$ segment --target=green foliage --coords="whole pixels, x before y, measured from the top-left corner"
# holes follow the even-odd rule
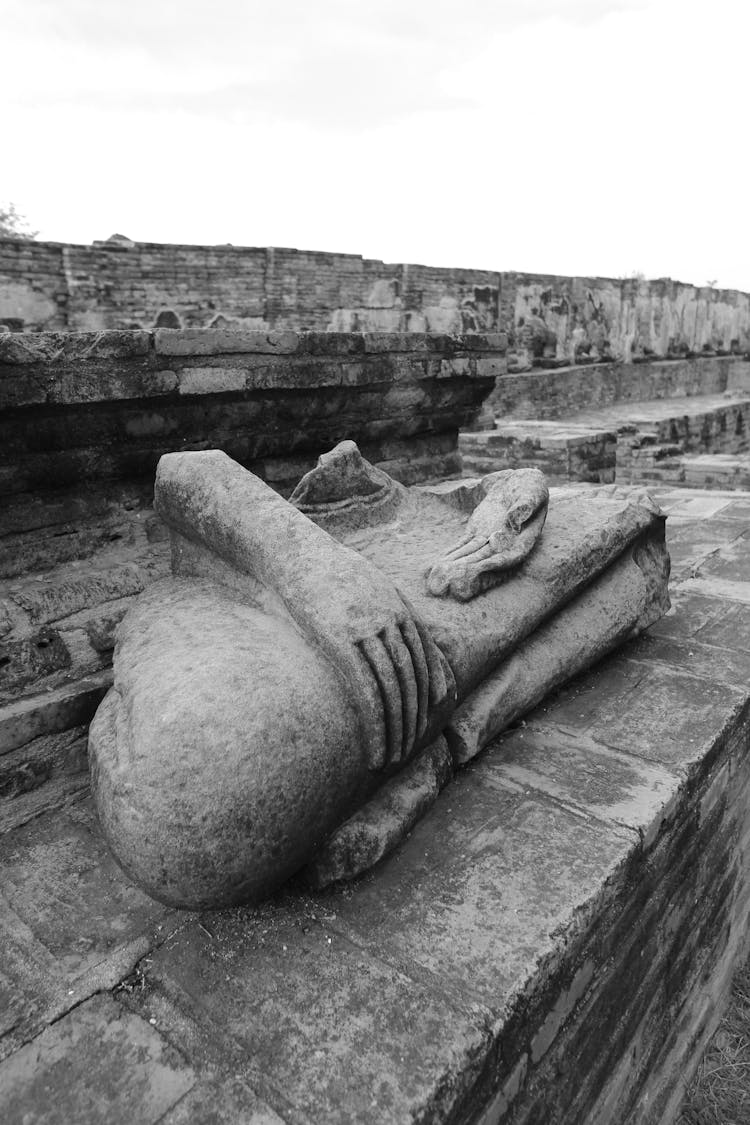
[[[39,232],[31,230],[25,216],[19,213],[14,204],[10,203],[0,203],[0,237],[15,239],[35,239]]]

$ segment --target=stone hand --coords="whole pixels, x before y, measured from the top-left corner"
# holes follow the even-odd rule
[[[548,502],[548,490],[542,474],[534,468],[498,473],[487,495],[470,517],[465,534],[454,547],[428,569],[425,576],[429,593],[435,596],[451,595],[459,600],[469,600],[501,579],[502,575],[518,566],[530,553],[539,537],[545,522]]]
[[[405,602],[403,612],[396,614],[376,632],[354,642],[360,661],[356,673],[362,692],[369,697],[373,718],[380,712],[382,719],[370,733],[370,768],[385,769],[405,763],[419,745],[430,739],[455,702],[455,682],[448,662],[412,609]]]

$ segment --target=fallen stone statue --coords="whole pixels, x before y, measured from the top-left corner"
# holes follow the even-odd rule
[[[92,782],[103,830],[121,865],[150,894],[168,904],[190,908],[220,907],[263,898],[301,868],[315,887],[362,873],[395,847],[458,769],[546,693],[661,616],[668,607],[664,517],[648,495],[619,494],[614,488],[549,490],[537,469],[506,471],[433,490],[407,489],[365,461],[348,440],[323,456],[287,501],[220,451],[175,453],[162,457],[156,474],[155,507],[171,531],[173,574],[143,592],[118,628],[113,686],[98,710],[89,735]]]

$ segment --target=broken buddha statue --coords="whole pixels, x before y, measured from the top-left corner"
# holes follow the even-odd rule
[[[344,441],[303,478],[288,502],[221,451],[175,453],[162,456],[156,476],[155,507],[171,532],[172,575],[145,590],[118,627],[113,684],[91,726],[90,749],[93,788],[103,830],[121,866],[151,895],[173,906],[207,908],[261,900],[301,868],[314,886],[360,874],[394,848],[457,770],[552,689],[658,618],[668,606],[664,518],[647,495],[622,494],[610,488],[549,490],[537,469],[520,469],[428,489],[406,488],[364,460],[353,442]]]

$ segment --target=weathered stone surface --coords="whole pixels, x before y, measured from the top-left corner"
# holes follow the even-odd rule
[[[0,240],[0,319],[22,317],[28,330],[112,328],[152,325],[166,304],[183,325],[261,332],[305,328],[379,333],[494,333],[499,328],[510,334],[513,369],[521,372],[537,365],[600,364],[615,357],[641,367],[646,356],[671,357],[675,365],[689,356],[707,364],[747,352],[749,344],[750,299],[746,293],[691,286],[667,279],[645,280],[572,277],[386,263],[357,256],[277,248],[166,245],[129,242],[127,249],[109,240],[86,246],[34,242],[21,249],[17,241]]]
[[[348,1125],[352,1122],[440,1121],[460,1117],[484,1062],[488,1039],[487,1017],[481,1007],[446,995],[430,981],[420,981],[399,966],[366,952],[360,943],[344,936],[336,923],[336,910],[314,902],[285,907],[214,915],[205,920],[205,928],[192,924],[155,954],[148,973],[156,985],[153,1012],[191,1009],[225,1053],[247,1069],[249,1079],[285,1120]],[[159,1001],[164,994],[173,1003],[163,1008]],[[143,1005],[144,1013],[152,1011],[148,994]]]
[[[440,788],[445,770],[427,759],[404,774],[403,769],[445,729],[456,763],[472,757],[511,720],[569,675],[660,615],[666,607],[668,561],[663,548],[663,520],[653,504],[599,492],[588,500],[565,495],[546,524],[548,492],[536,471],[486,478],[470,515],[425,493],[414,495],[363,460],[353,442],[344,442],[303,479],[290,505],[218,451],[162,458],[156,484],[156,508],[172,532],[173,578],[150,588],[119,626],[114,686],[91,727],[92,778],[104,831],[125,869],[154,895],[175,906],[213,906],[263,898],[305,862],[318,883],[357,873],[386,854]],[[480,566],[455,598],[453,578],[434,592],[425,567],[458,540],[450,565],[466,548]],[[325,846],[315,866],[315,849],[375,793],[374,801]],[[583,601],[573,603],[556,629],[555,615],[577,594]]]
[[[452,470],[461,471],[456,449],[458,427],[471,421],[495,383],[492,374],[477,374],[477,360],[501,354],[502,341],[494,334],[490,345],[482,335],[453,335],[426,340],[416,349],[410,336],[396,335],[370,350],[363,334],[250,333],[237,330],[163,330],[133,335],[151,342],[144,354],[129,354],[116,332],[113,357],[106,358],[106,333],[92,335],[91,353],[71,354],[54,339],[46,348],[39,334],[32,339],[27,363],[0,362],[0,449],[0,495],[43,494],[50,488],[80,487],[81,483],[143,480],[152,476],[161,455],[179,449],[219,448],[262,475],[264,462],[286,462],[285,482],[299,477],[293,462],[306,454],[310,464],[343,433],[360,442],[372,460],[385,460],[397,475],[401,462],[410,480],[425,480],[444,471],[446,455],[453,454]],[[401,443],[397,456],[375,453],[375,445]],[[446,447],[431,457],[425,445],[441,439]]]
[[[481,475],[508,468],[538,467],[553,484],[579,480],[595,483],[609,483],[615,480],[617,437],[615,432],[567,421],[498,422],[493,421],[493,429],[463,433],[458,438],[465,471]]]
[[[145,1125],[156,1125],[194,1084],[194,1073],[145,1020],[124,1011],[110,998],[102,995],[91,1000],[42,1033],[40,1037],[0,1065],[0,1113],[6,1125],[22,1125],[26,1122],[53,1123],[69,1121],[90,1122],[107,1119],[140,1121]]]
[[[6,704],[0,714],[0,754],[6,753],[44,734],[88,722],[111,684],[111,672],[109,668],[95,677],[79,680],[75,683]]]
[[[733,967],[747,954],[749,843],[748,708],[737,710],[737,688],[747,700],[750,596],[742,577],[689,579],[684,572],[673,591],[674,610],[607,663],[604,679],[591,671],[528,716],[464,768],[389,859],[348,887],[309,896],[297,881],[262,907],[174,920],[135,890],[104,848],[96,818],[79,802],[55,813],[40,803],[34,819],[0,839],[0,865],[14,901],[0,900],[0,1037],[0,1056],[12,1053],[98,990],[115,990],[115,999],[176,1048],[196,1083],[164,1116],[165,1122],[244,1120],[302,1122],[466,1121],[574,1125],[652,1125],[674,1117],[681,1090],[719,1018]],[[747,527],[747,497],[674,493],[658,497],[669,515],[667,539],[686,566],[721,551]],[[103,1030],[85,1040],[87,1069],[104,1089],[109,1058],[119,1074],[142,1075],[143,1058],[106,1050],[107,1006],[96,1014]],[[90,1085],[86,1076],[59,1099],[66,1121],[81,1121]],[[465,518],[481,496],[479,481],[442,486]],[[675,767],[643,756],[668,740]],[[17,808],[49,789],[62,793],[54,781],[6,803]],[[36,1105],[39,1081],[26,1072],[24,1108]],[[694,717],[703,738],[715,723],[715,738],[690,745]],[[612,714],[618,719],[618,749],[606,744]],[[605,720],[591,734],[600,687]],[[120,1119],[130,1125],[133,1105],[126,1103]],[[670,731],[669,714],[686,718]]]
[[[223,1082],[210,1079],[194,1086],[160,1121],[164,1125],[198,1125],[202,1123],[216,1125],[284,1125],[283,1119],[266,1104],[262,1102],[246,1084],[237,1077]]]
[[[70,727],[61,733],[47,734],[28,742],[11,752],[0,754],[0,800],[13,802],[24,794],[30,793],[44,785],[52,778],[83,773],[87,770],[86,747],[87,726]]]
[[[70,988],[116,953],[138,942],[144,934],[157,934],[170,913],[125,879],[102,840],[91,801],[79,799],[38,822],[33,821],[0,837],[0,853],[4,874],[2,894],[19,920],[56,961],[55,995],[63,1002]]]
[[[0,698],[14,694],[28,684],[43,676],[60,670],[70,666],[71,660],[69,651],[58,630],[43,626],[31,636],[18,639],[7,639],[0,643]]]
[[[398,844],[435,800],[453,773],[452,757],[445,739],[441,737],[415,757],[395,778],[385,782],[367,804],[335,830],[318,851],[313,862],[305,869],[310,885],[319,888],[342,879],[351,879],[372,867]]]
[[[600,411],[613,405],[633,402],[658,401],[662,407],[665,400],[704,395],[720,395],[729,390],[742,394],[747,386],[748,361],[738,356],[706,359],[696,356],[688,360],[654,360],[644,363],[603,363],[506,375],[499,378],[489,401],[501,419],[563,419],[594,410]]]
[[[104,570],[99,573],[92,569],[83,577],[54,582],[37,581],[32,585],[15,587],[11,591],[12,599],[28,613],[33,624],[45,624],[73,614],[89,606],[139,593],[144,587],[144,577],[136,565],[125,564]]]
[[[78,362],[97,359],[115,359],[146,356],[151,349],[151,334],[144,331],[121,331],[111,330],[106,332],[75,332],[10,334],[0,341],[0,363],[29,365],[43,362]]]
[[[92,725],[93,783],[103,827],[128,873],[163,901],[198,906],[215,904],[217,886],[224,903],[260,897],[306,860],[311,840],[319,838],[354,806],[363,779],[356,717],[334,672],[311,651],[293,627],[231,597],[222,585],[185,579],[152,586],[121,625],[115,664],[119,687],[102,705]],[[129,699],[140,700],[131,722]],[[245,746],[238,753],[237,729]],[[165,805],[164,795],[180,796]]]
[[[87,619],[85,629],[92,647],[98,652],[104,653],[111,651],[114,647],[117,627],[130,605],[133,599],[124,599]]]
[[[193,394],[208,394],[244,390],[247,377],[245,372],[242,368],[191,367],[182,371],[179,376],[179,393],[184,395]]]
[[[597,581],[585,589],[518,646],[508,659],[481,684],[458,709],[451,722],[448,735],[455,763],[463,763],[471,759],[497,734],[543,699],[551,690],[594,663],[613,648],[654,622],[668,606],[664,558],[651,543],[643,542],[612,564]]]
[[[182,329],[178,331],[158,329],[154,334],[154,346],[157,354],[169,356],[259,353],[278,354],[293,353],[297,351],[300,339],[295,332],[278,331],[272,332],[248,332],[235,329]]]

